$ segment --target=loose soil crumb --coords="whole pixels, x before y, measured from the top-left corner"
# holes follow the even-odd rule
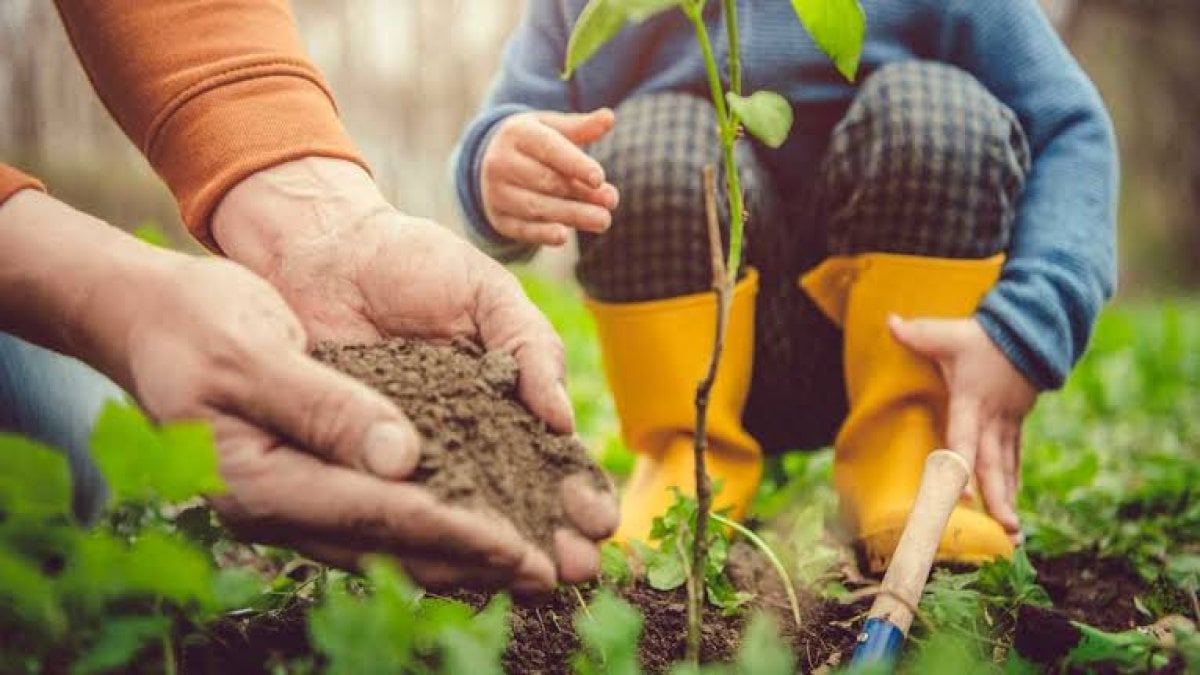
[[[394,400],[414,423],[424,440],[421,463],[413,477],[447,502],[508,518],[521,533],[550,552],[554,531],[564,523],[560,502],[560,480],[578,472],[588,475],[598,488],[606,484],[602,473],[592,461],[583,445],[573,437],[553,433],[516,398],[518,367],[506,353],[488,351],[464,338],[445,344],[396,338],[372,345],[318,344],[313,357],[362,381]]]

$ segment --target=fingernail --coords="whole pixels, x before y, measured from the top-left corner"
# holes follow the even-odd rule
[[[420,439],[412,425],[395,422],[381,422],[372,426],[366,434],[363,442],[362,463],[367,471],[379,477],[389,479],[397,479],[407,477],[416,467],[420,458]]]
[[[899,316],[895,314],[889,314],[887,317],[887,323],[889,327],[895,330],[899,329],[903,322]]]

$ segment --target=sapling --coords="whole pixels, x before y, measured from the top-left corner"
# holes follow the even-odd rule
[[[704,13],[708,0],[590,0],[580,15],[568,43],[563,78],[568,78],[628,23],[639,23],[662,12],[678,9],[684,13],[692,25],[702,56],[717,121],[729,211],[729,250],[723,251],[716,215],[715,179],[711,167],[706,169],[704,182],[713,265],[713,285],[718,307],[714,341],[709,367],[695,390],[695,487],[698,503],[689,584],[687,659],[698,664],[704,585],[697,576],[705,569],[708,517],[713,496],[703,457],[707,444],[707,411],[709,395],[716,377],[727,330],[732,295],[742,263],[746,214],[735,149],[743,128],[769,147],[778,149],[789,135],[793,120],[792,105],[779,93],[763,90],[744,96],[737,14],[737,0],[721,0],[728,57],[724,80],[715,55]],[[818,46],[831,58],[839,72],[851,81],[856,74],[865,34],[865,16],[857,0],[790,0],[795,13]]]

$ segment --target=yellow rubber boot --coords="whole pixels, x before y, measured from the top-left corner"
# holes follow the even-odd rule
[[[831,258],[803,277],[801,285],[827,316],[844,329],[844,369],[850,411],[836,439],[834,478],[844,516],[856,533],[872,573],[886,569],[913,504],[928,453],[946,446],[947,388],[935,364],[912,353],[893,338],[885,322],[891,313],[906,318],[955,318],[971,316],[984,295],[997,281],[1004,256],[980,260],[943,259],[889,254],[865,254],[860,256]],[[980,503],[964,500],[952,514],[937,553],[937,561],[976,564],[1011,555],[1013,548],[1003,528],[982,510]]]
[[[625,442],[637,455],[636,465],[621,502],[621,523],[615,541],[647,540],[654,517],[662,515],[674,500],[672,486],[687,494],[694,494],[693,444],[695,419],[694,398],[696,385],[706,373],[711,356],[717,309],[716,296],[711,292],[656,301],[629,303],[588,302],[598,328],[606,376],[614,398]],[[757,488],[762,469],[760,447],[742,426],[741,418],[750,383],[754,340],[754,308],[758,278],[752,269],[734,291],[724,350],[708,407],[709,449],[705,458],[710,478],[723,484],[714,501],[714,509],[730,508],[733,518],[742,518]]]

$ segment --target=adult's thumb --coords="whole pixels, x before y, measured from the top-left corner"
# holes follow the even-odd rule
[[[254,392],[242,403],[254,421],[285,437],[305,450],[330,462],[362,470],[384,479],[401,480],[414,471],[420,459],[420,437],[410,420],[387,398],[365,385],[302,354],[270,359],[258,370]]]
[[[610,131],[615,123],[615,116],[612,110],[605,107],[588,113],[569,113],[547,112],[539,115],[540,121],[563,135],[577,145],[584,146],[595,142],[601,138]]]

